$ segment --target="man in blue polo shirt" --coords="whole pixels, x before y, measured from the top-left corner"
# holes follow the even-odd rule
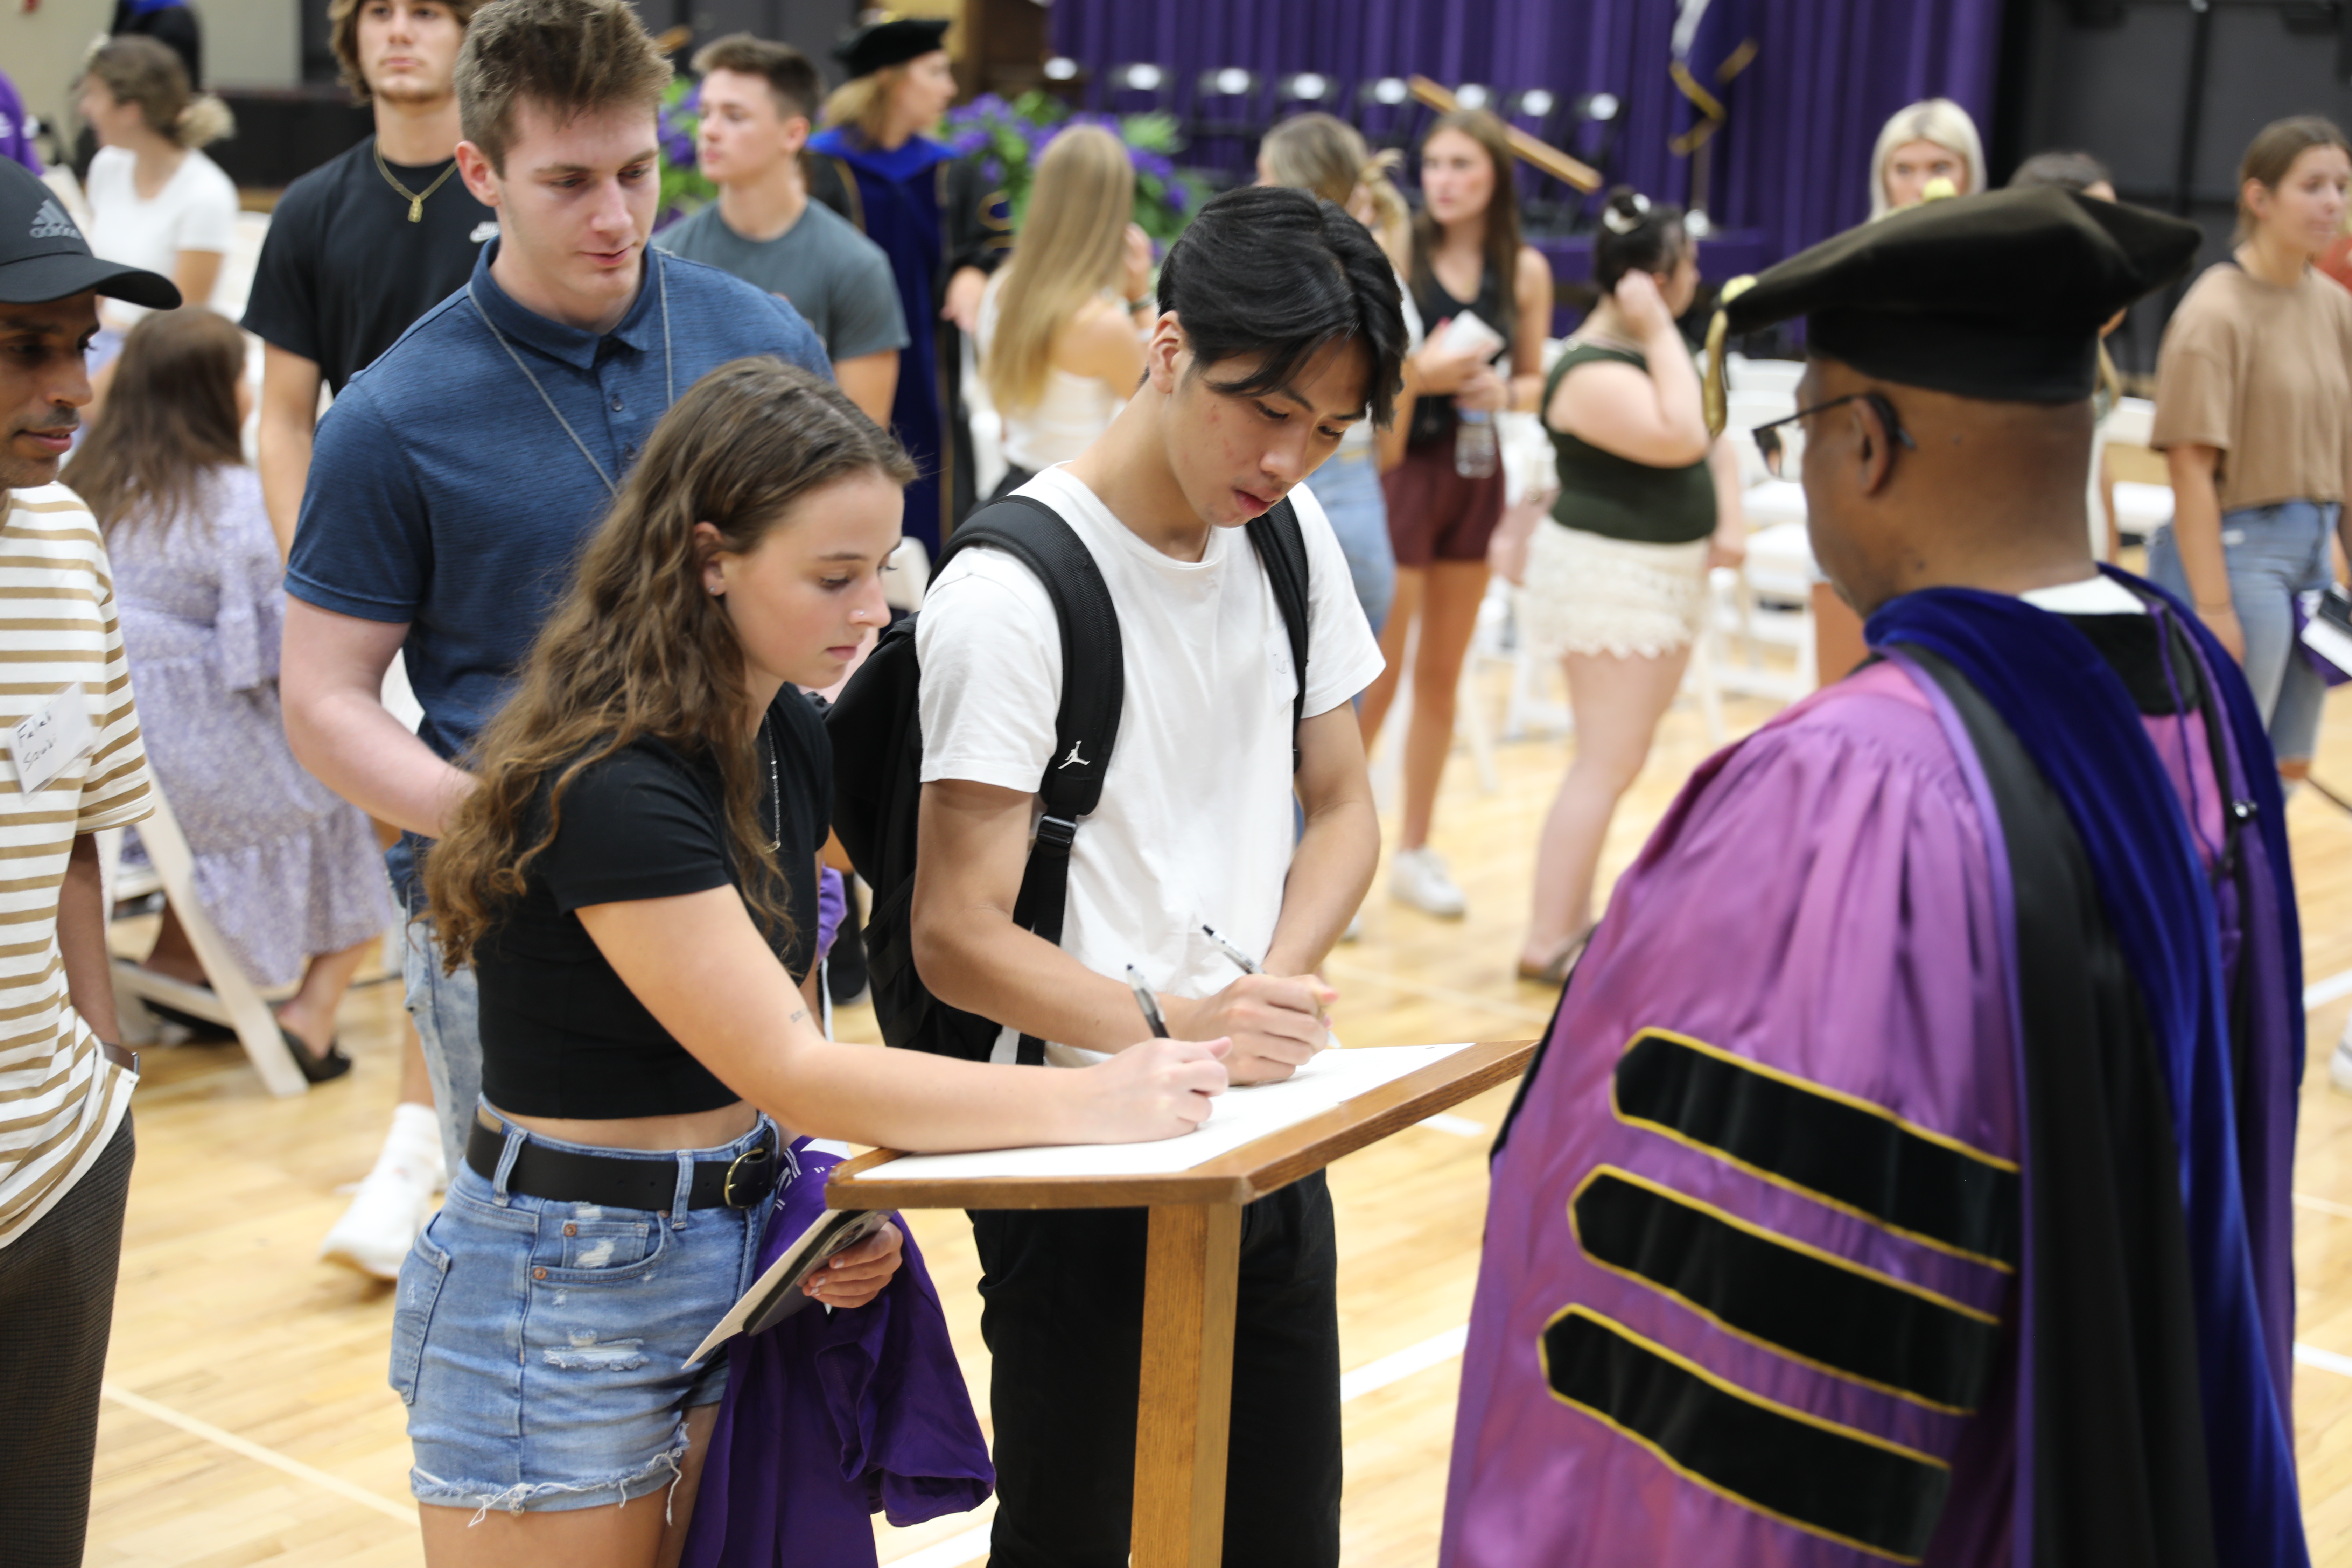
[[[303,764],[341,795],[405,832],[387,858],[413,914],[422,914],[416,858],[472,784],[456,762],[506,698],[513,673],[568,583],[576,556],[666,409],[705,372],[737,358],[767,353],[827,374],[824,349],[791,305],[715,269],[646,249],[658,197],[656,108],[671,70],[624,0],[497,0],[476,12],[457,67],[462,178],[500,222],[466,288],[434,308],[346,387],[320,426],[289,566],[282,687],[288,735]],[[443,975],[428,925],[416,923],[407,945],[408,1002],[425,1047],[449,1169],[461,1160],[479,1088],[479,1043],[471,972]],[[381,679],[397,649],[425,717],[414,735],[381,704]]]

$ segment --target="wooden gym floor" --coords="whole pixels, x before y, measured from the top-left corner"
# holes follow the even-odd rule
[[[88,1563],[111,1568],[228,1568],[228,1564],[415,1564],[423,1561],[407,1490],[404,1410],[384,1382],[391,1288],[315,1260],[316,1246],[372,1162],[396,1090],[399,990],[396,977],[354,991],[342,1021],[355,1071],[294,1101],[269,1100],[232,1044],[153,1053],[135,1102],[139,1146],[100,1438]],[[1346,1432],[1345,1560],[1350,1568],[1419,1568],[1434,1561],[1464,1323],[1470,1305],[1484,1205],[1486,1147],[1509,1098],[1506,1088],[1332,1167],[1339,1217]],[[1337,1021],[1350,1046],[1527,1037],[1541,1030],[1553,998],[1511,978],[1536,831],[1570,751],[1557,739],[1502,746],[1497,793],[1482,795],[1466,754],[1449,770],[1436,838],[1471,900],[1465,921],[1438,922],[1391,903],[1376,883],[1360,942],[1337,950],[1327,973],[1342,994]],[[2352,1099],[2327,1088],[2325,1059],[2352,1005],[2352,818],[2307,789],[2290,805],[2309,981],[2330,998],[2313,1006],[2296,1185],[2299,1301],[2297,1436],[2315,1563],[2352,1568]],[[978,1337],[977,1266],[961,1215],[914,1215],[984,1420],[987,1357]],[[1603,875],[1622,869],[1707,746],[1695,708],[1675,709],[1612,837]],[[881,1561],[911,1568],[961,1568],[985,1556],[985,1518],[972,1514],[904,1531],[877,1524]],[[2316,773],[2352,788],[2352,695],[2332,698]],[[1734,699],[1726,715],[1736,735],[1769,717],[1768,704]],[[844,1038],[875,1038],[868,1014],[841,1018]]]

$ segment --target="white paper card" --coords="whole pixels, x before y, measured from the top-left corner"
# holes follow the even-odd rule
[[[1505,346],[1508,340],[1474,311],[1465,310],[1449,319],[1438,333],[1433,346],[1447,357],[1466,352],[1486,358]]]
[[[1230,1089],[1219,1098],[1210,1120],[1189,1134],[1156,1142],[1051,1146],[901,1158],[860,1175],[861,1182],[1054,1176],[1124,1176],[1170,1173],[1190,1169],[1254,1141],[1283,1130],[1467,1047],[1466,1043],[1326,1050],[1282,1082]]]
[[[96,737],[85,688],[79,682],[65,687],[53,700],[11,730],[10,748],[23,793],[29,795],[44,790],[68,765],[94,747]]]

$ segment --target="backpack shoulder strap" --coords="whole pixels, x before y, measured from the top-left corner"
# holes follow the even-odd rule
[[[1123,648],[1117,616],[1107,584],[1089,551],[1064,519],[1045,503],[1025,496],[1013,496],[982,508],[955,529],[934,570],[934,579],[961,549],[982,543],[1003,550],[1026,565],[1044,585],[1056,610],[1062,654],[1062,689],[1056,716],[1056,740],[1039,789],[1048,816],[1071,821],[1096,809],[1123,710]]]
[[[1054,752],[1038,786],[1043,808],[1013,912],[1015,924],[1059,946],[1066,912],[1069,858],[1078,821],[1097,807],[1123,709],[1123,647],[1114,605],[1106,582],[1086,544],[1055,510],[1031,497],[1014,496],[984,507],[956,528],[934,571],[943,568],[960,549],[981,543],[1005,550],[1036,574],[1055,605],[1059,625],[1063,674]],[[1042,1039],[1024,1035],[1015,1058],[1024,1065],[1041,1065],[1045,1058]]]
[[[1301,762],[1298,739],[1307,689],[1309,640],[1308,563],[1302,529],[1293,504],[1286,499],[1247,525],[1247,532],[1265,573],[1286,626],[1297,681],[1293,708],[1293,757],[1295,772]]]

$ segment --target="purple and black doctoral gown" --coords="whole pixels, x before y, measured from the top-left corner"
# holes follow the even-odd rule
[[[886,252],[898,286],[909,337],[901,357],[891,417],[892,427],[916,464],[919,477],[906,489],[905,533],[920,540],[935,561],[943,542],[975,503],[976,479],[968,426],[961,403],[961,343],[957,327],[940,317],[950,279],[963,266],[992,272],[1008,255],[1013,242],[1009,209],[1003,191],[990,189],[981,163],[919,135],[893,149],[876,148],[852,129],[835,126],[811,138],[812,195],[840,212]]]
[[[1450,1473],[1443,1568],[1850,1568],[1887,1562],[2036,1568],[2298,1568],[2306,1562],[2290,1448],[2292,1289],[2288,1188],[2303,1023],[2293,900],[2273,762],[2238,668],[2174,602],[2117,574],[2152,613],[2064,617],[1995,595],[1942,589],[1897,599],[1871,620],[1875,660],[1703,765],[1626,875],[1569,987],[1498,1149]]]

